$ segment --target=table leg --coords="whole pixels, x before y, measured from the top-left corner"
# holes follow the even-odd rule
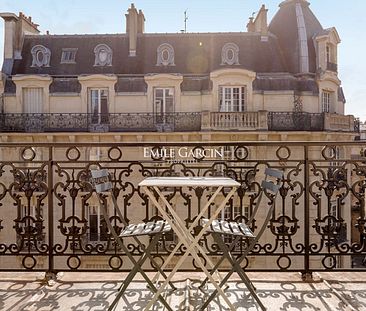
[[[169,202],[167,201],[165,197],[161,192],[158,187],[154,187],[154,189],[159,196],[163,200],[164,204],[168,207],[175,221],[179,222],[181,228],[184,228],[182,232],[184,235],[186,230],[186,228],[185,224],[181,219]],[[192,225],[189,227],[188,231],[191,231],[198,222],[199,220],[204,214],[214,200],[217,195],[221,190],[224,187],[218,187],[218,188],[213,195],[206,205],[204,207],[201,212],[196,218]],[[210,258],[206,255],[206,253],[201,251],[201,253],[204,258],[210,266],[212,270],[213,269],[215,265],[213,263]],[[181,244],[184,244],[182,242],[178,242],[177,246],[174,249],[171,253],[171,258],[172,258],[179,248]],[[223,279],[217,270],[217,274],[220,281]],[[166,261],[170,260],[169,256]],[[152,280],[156,280],[155,276]],[[192,242],[195,239],[193,238]],[[162,268],[163,269],[166,267]]]
[[[218,187],[214,194],[213,194],[209,200],[205,205],[199,214],[191,225],[188,230],[190,231],[196,226],[211,204],[212,204],[216,197],[222,189],[224,187]],[[177,244],[175,247],[164,262],[161,268],[164,272],[164,270],[168,265],[174,256],[175,254],[183,243],[179,240]],[[159,273],[158,273],[153,277],[153,282],[157,281],[159,277]],[[221,277],[218,273],[221,282],[222,278]]]
[[[209,220],[204,226],[196,238],[193,238],[190,232],[185,228],[177,228],[180,226],[178,221],[178,227],[167,214],[165,210],[158,202],[153,194],[149,189],[145,188],[146,193],[154,204],[170,224],[175,232],[176,232],[183,241],[187,248],[186,252],[180,259],[174,268],[168,276],[168,277],[160,287],[151,300],[145,309],[145,311],[148,311],[154,303],[155,303],[159,296],[183,263],[190,253],[193,256],[202,270],[216,289],[219,295],[222,296],[225,301],[229,306],[230,310],[234,311],[236,310],[220,286],[216,282],[199,257],[195,250],[200,240],[208,228],[217,217],[235,192],[237,188],[233,188],[225,198],[220,205],[213,214]],[[192,242],[186,237],[191,237]],[[180,233],[182,229],[185,235]],[[170,205],[168,205],[168,210]]]

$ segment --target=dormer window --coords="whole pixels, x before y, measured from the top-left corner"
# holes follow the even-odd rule
[[[335,47],[331,44],[327,44],[326,47],[326,58],[327,70],[337,72],[337,66],[335,52]]]
[[[95,56],[95,62],[94,66],[112,66],[112,50],[108,45],[104,44],[100,44],[96,46],[94,50]]]
[[[76,48],[64,48],[62,49],[61,62],[62,64],[67,63],[75,63],[76,55],[78,49]]]
[[[32,63],[31,67],[49,67],[50,65],[50,63],[51,51],[47,48],[41,45],[37,45],[33,47],[31,51],[32,57]]]
[[[222,58],[221,65],[239,65],[239,47],[234,43],[227,43],[223,46],[222,50],[222,54],[221,56]]]
[[[157,66],[175,66],[174,59],[174,49],[170,44],[166,43],[162,44],[157,48]]]

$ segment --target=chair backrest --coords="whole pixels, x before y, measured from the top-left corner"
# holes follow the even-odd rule
[[[274,169],[268,168],[266,168],[265,171],[265,180],[262,181],[261,185],[264,191],[265,190],[271,192],[272,192],[273,195],[276,195],[279,190],[281,186],[280,185],[281,180],[283,177],[283,172]],[[270,176],[271,180],[267,180]],[[276,181],[276,183],[275,183],[273,179],[277,180]]]
[[[109,173],[107,169],[101,169],[99,170],[90,170],[92,176],[91,181],[94,186],[96,191],[98,194],[104,192],[111,190],[113,187],[111,182]]]
[[[273,202],[267,210],[265,218],[263,223],[260,229],[258,234],[256,234],[256,241],[258,241],[260,237],[263,233],[267,226],[271,216],[273,209],[275,200],[279,190],[281,187],[281,182],[284,175],[282,171],[270,168],[265,168],[265,178],[261,184],[262,190],[257,201],[257,204],[250,218],[247,223],[247,225],[251,225],[259,209],[260,203],[264,193],[271,193],[272,197],[272,202]]]

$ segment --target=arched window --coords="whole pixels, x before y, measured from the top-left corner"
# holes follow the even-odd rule
[[[112,66],[112,57],[113,53],[111,48],[108,45],[104,44],[98,44],[94,49],[95,57],[95,61],[94,66]]]
[[[33,47],[31,51],[32,57],[32,63],[31,67],[49,67],[50,65],[51,51],[47,48],[41,45],[37,45]]]
[[[174,59],[174,49],[170,44],[166,43],[162,44],[157,48],[157,66],[175,66]]]
[[[239,65],[239,47],[234,43],[227,43],[223,46],[222,51],[222,55],[221,53],[222,60],[221,65]]]

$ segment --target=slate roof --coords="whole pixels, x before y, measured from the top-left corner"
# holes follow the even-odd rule
[[[309,60],[309,72],[316,73],[316,57],[313,39],[314,35],[322,32],[323,28],[318,20],[309,7],[309,2],[302,0],[284,1],[280,6],[280,10],[276,13],[269,26],[269,31],[276,35],[282,52],[286,60],[288,71],[291,73],[300,73],[300,60],[299,27],[296,9],[296,5],[298,2],[301,6],[302,12],[304,19],[308,46]]]
[[[285,77],[270,77],[257,77],[253,82],[253,89],[256,90],[270,91],[281,90],[289,90],[298,91],[305,92],[303,91],[311,92],[315,95],[319,94],[319,90],[318,85],[314,79],[308,78],[298,78],[289,76]]]
[[[62,75],[103,74],[137,74],[160,73],[203,74],[226,67],[221,65],[221,51],[225,43],[231,42],[237,44],[240,50],[239,57],[239,65],[229,66],[227,67],[243,68],[257,72],[283,72],[287,71],[283,58],[275,37],[270,35],[268,42],[262,42],[260,34],[250,33],[205,33],[201,34],[143,34],[138,37],[137,57],[129,57],[128,37],[124,34],[108,35],[57,35],[25,36],[22,52],[22,59],[14,61],[13,74],[39,74]],[[36,45],[42,45],[51,50],[51,58],[50,67],[31,67],[32,61],[31,48]],[[175,66],[156,66],[157,57],[156,52],[159,44],[168,43],[174,47],[175,57]],[[99,44],[107,44],[113,51],[112,66],[94,66],[94,48]],[[78,48],[75,64],[61,64],[61,58],[62,48]]]
[[[325,31],[310,9],[307,0],[286,0],[280,5],[280,9],[270,23],[268,41],[262,39],[260,34],[251,32],[223,33],[211,33],[139,34],[137,44],[137,54],[134,58],[129,56],[129,39],[127,34],[66,35],[25,35],[22,53],[22,59],[14,61],[12,74],[49,74],[55,79],[50,86],[50,92],[80,92],[80,84],[77,80],[78,75],[99,74],[115,74],[118,78],[115,87],[116,92],[147,92],[147,86],[143,75],[158,73],[178,73],[183,75],[181,91],[205,91],[211,89],[211,82],[209,76],[212,71],[225,68],[241,68],[257,72],[257,77],[253,83],[253,90],[285,90],[308,91],[318,94],[318,86],[313,78],[296,78],[300,65],[298,20],[295,6],[300,2],[303,14],[308,41],[310,73],[316,74],[316,59],[313,38],[314,34],[318,34]],[[49,67],[31,67],[32,61],[31,48],[36,45],[42,45],[51,50],[51,59]],[[94,66],[94,48],[100,44],[106,44],[113,50],[112,66]],[[227,43],[235,43],[239,48],[239,65],[225,66],[221,65],[221,57],[222,47]],[[173,46],[175,55],[174,62],[176,66],[157,66],[157,47],[163,43],[167,43]],[[77,48],[76,63],[61,64],[61,54],[63,48]],[[6,84],[5,92],[10,93],[15,92],[15,85],[9,80]],[[343,97],[340,91],[339,98]]]

